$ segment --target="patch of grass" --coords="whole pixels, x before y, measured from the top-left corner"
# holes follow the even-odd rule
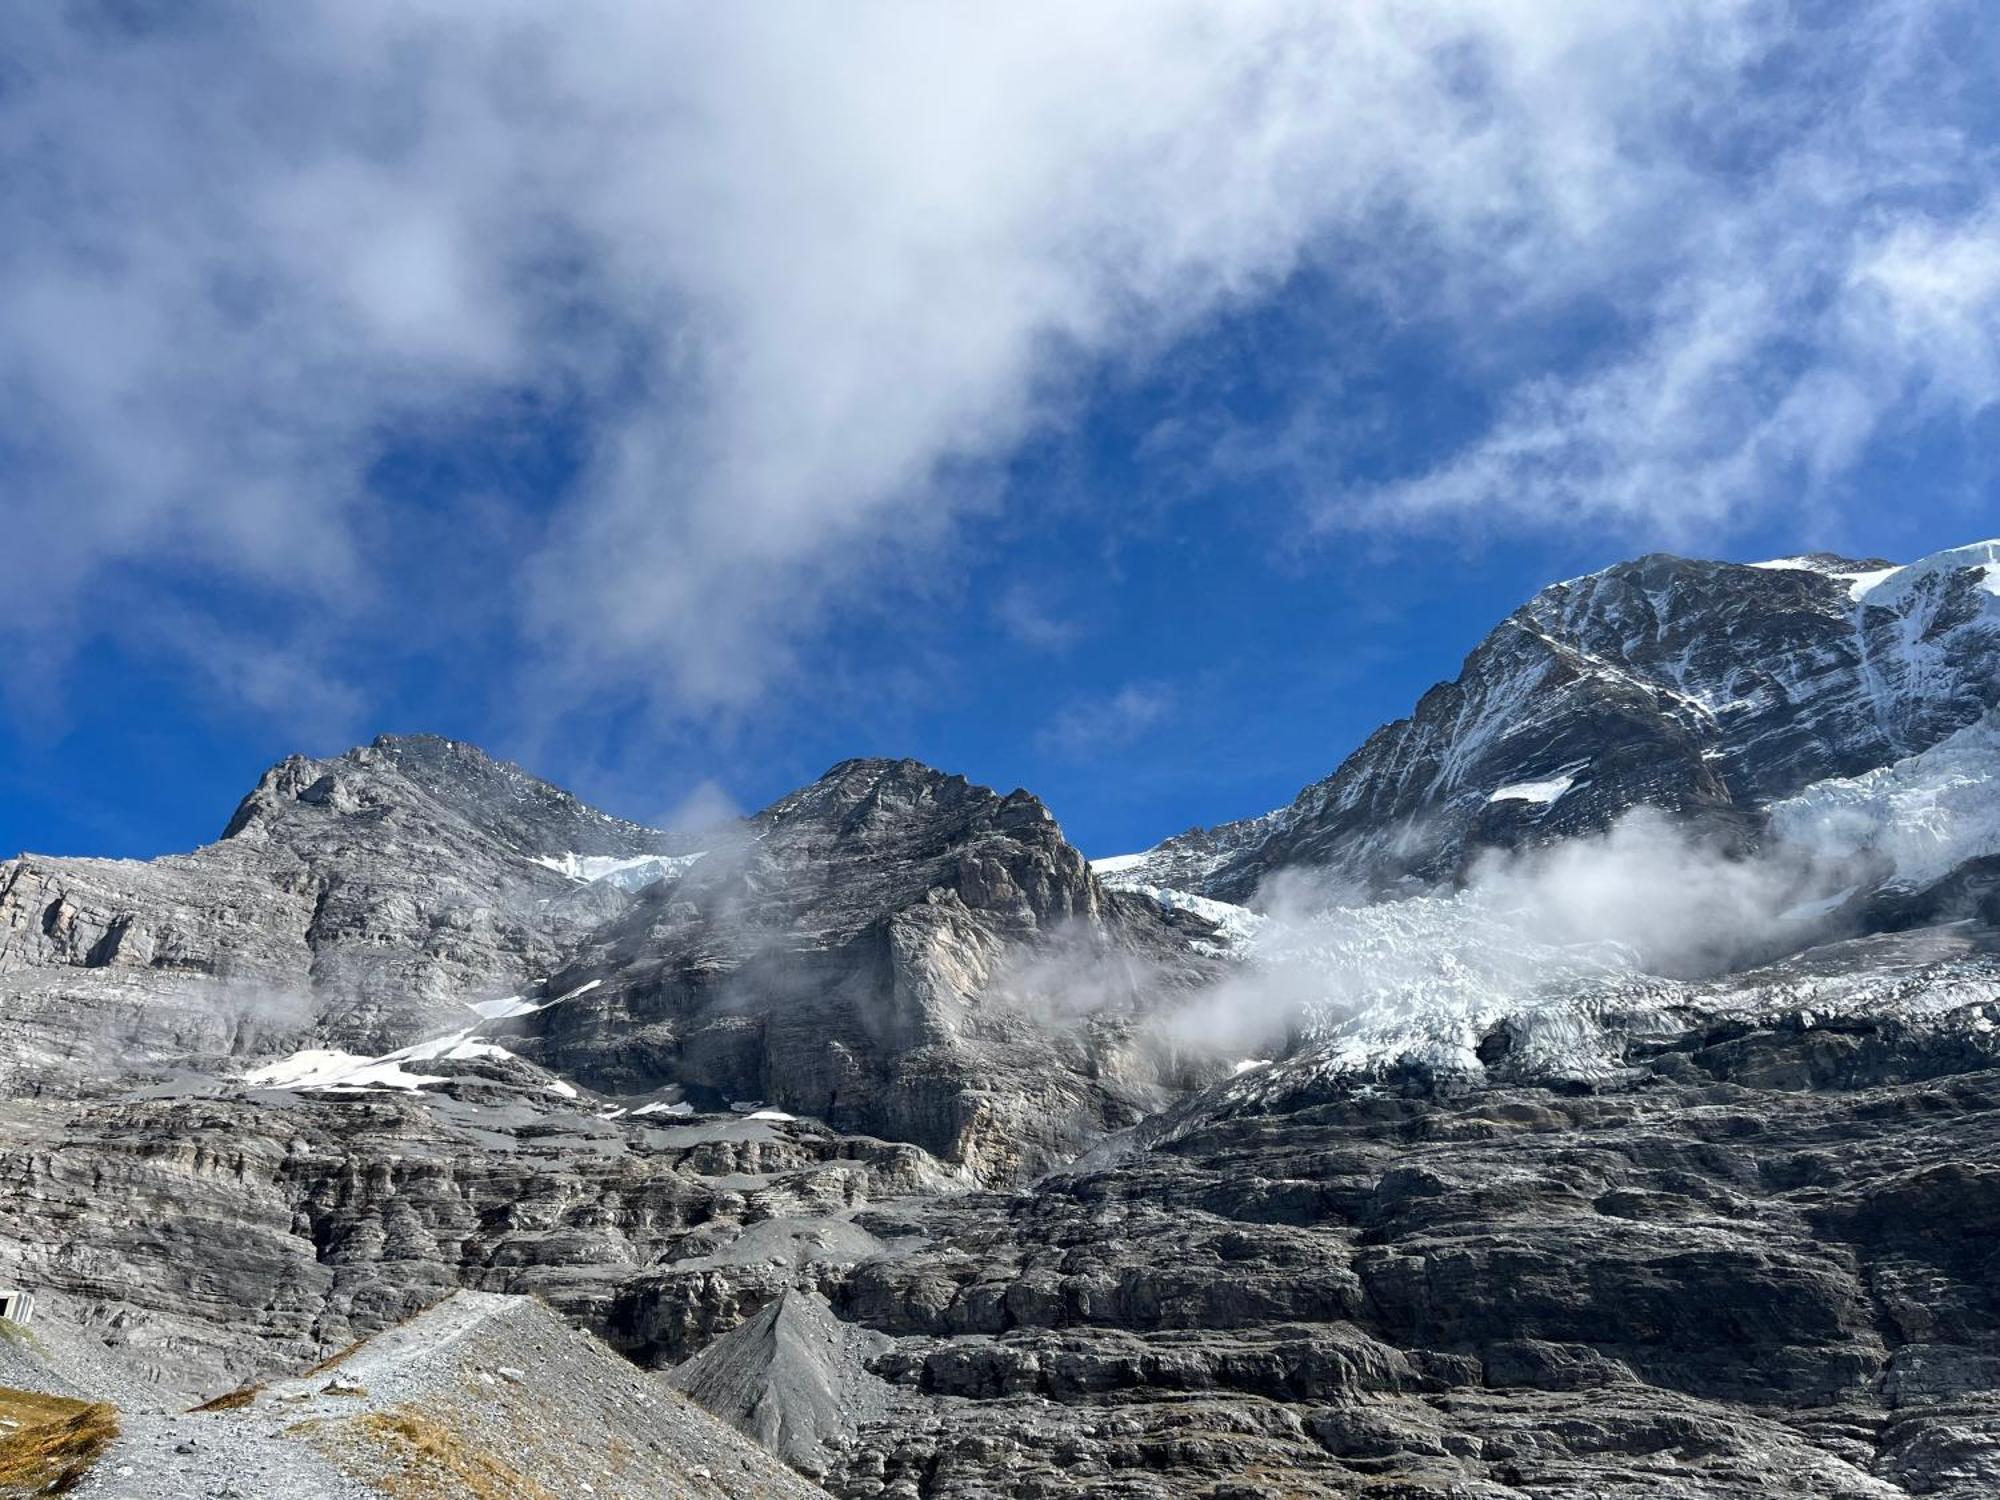
[[[399,1470],[373,1479],[397,1500],[542,1500],[557,1500],[551,1492],[494,1455],[469,1444],[455,1432],[407,1406],[354,1418],[354,1424],[407,1465]]]
[[[254,1382],[223,1393],[192,1408],[192,1412],[216,1412],[241,1409],[252,1405],[265,1388],[263,1382]]]
[[[0,1387],[0,1417],[15,1424],[0,1440],[0,1495],[29,1495],[62,1493],[77,1485],[119,1432],[116,1410],[110,1405]]]

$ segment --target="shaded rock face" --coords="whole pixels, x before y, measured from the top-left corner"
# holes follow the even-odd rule
[[[551,988],[593,990],[523,1021],[509,1047],[595,1089],[631,1093],[671,1084],[708,1091],[717,1099],[767,1100],[842,1128],[914,1142],[1002,1181],[1066,1158],[1099,1131],[1130,1124],[1190,1079],[1189,1066],[1143,1040],[1136,1025],[1164,997],[1213,971],[1155,904],[1105,891],[1039,800],[1021,791],[1003,796],[911,761],[850,761],[755,817],[733,844],[709,852],[678,881],[654,886],[582,948]]]
[[[905,1247],[840,1273],[831,1298],[844,1319],[895,1341],[870,1364],[905,1404],[862,1424],[856,1446],[823,1482],[836,1494],[1220,1496],[1817,1496],[1986,1495],[2000,1453],[2000,1309],[1992,1274],[2000,1181],[1986,1162],[2000,1141],[2000,973],[1990,932],[1941,969],[1934,949],[1875,953],[1886,982],[1915,981],[1937,1010],[1827,1038],[1796,1009],[1823,964],[1812,954],[1746,985],[1738,1024],[1632,1034],[1621,1086],[1582,1095],[1533,1077],[1439,1089],[1416,1077],[1324,1080],[1305,1067],[1256,1091],[1224,1086],[1195,1100],[1151,1147],[1097,1170],[1050,1178],[1028,1195],[976,1196],[864,1213],[859,1221]]]
[[[1753,567],[1652,555],[1546,589],[1503,622],[1467,659],[1458,678],[1429,690],[1411,716],[1380,729],[1333,774],[1269,816],[1169,840],[1121,878],[1243,901],[1276,872],[1303,868],[1367,894],[1451,878],[1476,848],[1538,842],[1602,829],[1640,803],[1666,809],[1729,840],[1754,836],[1758,809],[1817,780],[1856,773],[1932,746],[2000,701],[2000,599],[1989,587],[2000,544],[1982,543],[1904,567],[1821,556]]]
[[[191,1400],[251,1378],[309,1365],[349,1342],[403,1321],[457,1288],[536,1295],[646,1364],[681,1355],[740,1317],[743,1289],[781,1260],[788,1273],[880,1247],[842,1218],[868,1203],[965,1189],[963,1175],[908,1145],[834,1135],[821,1125],[728,1118],[610,1120],[542,1092],[525,1093],[472,1069],[423,1098],[370,1095],[347,1099],[146,1095],[9,1105],[0,1115],[0,1276],[70,1306],[127,1368]],[[664,1295],[631,1283],[684,1262],[695,1266],[677,1290],[683,1324],[645,1315]],[[800,1230],[778,1241],[756,1227],[783,1222]]]

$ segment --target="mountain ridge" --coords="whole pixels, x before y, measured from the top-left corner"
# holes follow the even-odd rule
[[[1428,689],[1410,716],[1379,728],[1330,775],[1307,786],[1288,805],[1252,818],[1176,836],[1139,855],[1114,856],[1117,883],[1171,886],[1235,902],[1253,899],[1259,883],[1282,870],[1311,867],[1371,895],[1428,887],[1462,874],[1465,848],[1533,842],[1601,829],[1634,806],[1650,802],[1749,840],[1762,805],[1814,781],[1870,768],[1929,747],[2000,702],[2000,541],[1943,550],[1900,568],[1831,556],[1737,565],[1653,553],[1546,587],[1501,622],[1464,660],[1458,677]],[[1499,796],[1507,787],[1560,784],[1563,791],[1547,800]]]
[[[0,1279],[36,1288],[85,1382],[162,1394],[142,1427],[165,1453],[176,1406],[303,1368],[387,1328],[414,1342],[497,1294],[544,1346],[562,1319],[633,1362],[630,1445],[692,1429],[647,1426],[648,1383],[683,1390],[844,1500],[1043,1500],[1080,1491],[1131,1500],[1745,1500],[1779,1491],[1820,1500],[1982,1500],[2000,1488],[2000,1307],[1990,1271],[2000,1220],[2000,709],[1992,704],[1996,549],[1985,543],[1903,569],[1823,555],[1757,567],[1648,556],[1548,588],[1499,625],[1463,670],[1284,811],[1092,868],[1041,802],[901,758],[848,758],[744,820],[685,835],[618,821],[461,741],[399,736],[269,770],[214,845],[147,863],[19,858],[0,868]],[[448,1438],[476,1441],[506,1376],[499,1345],[437,1411]],[[1253,912],[1188,888],[1258,895],[1297,875],[1299,897]]]

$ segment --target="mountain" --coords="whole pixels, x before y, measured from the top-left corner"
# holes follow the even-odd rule
[[[1195,985],[1215,966],[1188,946],[1213,929],[1198,917],[1104,889],[1039,800],[1021,790],[1004,796],[912,761],[851,760],[756,815],[735,841],[643,892],[628,910],[599,929],[550,980],[551,993],[586,989],[576,999],[531,1013],[509,1027],[507,1046],[600,1092],[629,1095],[677,1086],[719,1105],[734,1099],[767,1100],[849,1130],[914,1142],[999,1181],[1064,1160],[1101,1131],[1134,1123],[1191,1078],[1183,1061],[1150,1045],[1139,1024],[1161,992]]]
[[[2000,703],[2000,541],[1939,552],[1906,566],[1820,554],[1747,566],[1652,555],[1546,588],[1507,618],[1469,654],[1458,677],[1425,693],[1410,716],[1379,729],[1328,777],[1305,788],[1289,806],[1246,822],[1190,832],[1110,866],[1119,883],[1177,888],[1241,903],[1271,876],[1293,869],[1367,896],[1428,887],[1462,874],[1471,852],[1597,832],[1639,804],[1661,807],[1728,840],[1753,838],[1766,806],[1825,778],[1851,776],[1929,748]]]
[[[1286,808],[1091,867],[1042,803],[905,759],[849,760],[743,821],[676,833],[618,820],[466,744],[415,736],[274,766],[205,848],[148,862],[22,857],[0,866],[0,1282],[37,1291],[34,1328],[0,1327],[0,1375],[31,1391],[117,1405],[123,1432],[79,1492],[140,1500],[253,1486],[285,1493],[823,1493],[847,1500],[1334,1500],[1982,1499],[2000,1492],[2000,659],[2000,546],[1980,543],[1904,566],[1818,555],[1750,566],[1650,556],[1546,589],[1496,628],[1460,672]]]
[[[623,903],[616,890],[580,887],[548,864],[569,853],[622,856],[674,848],[672,836],[613,819],[469,746],[431,737],[385,738],[325,761],[295,755],[269,770],[233,814],[220,840],[190,854],[144,862],[23,856],[0,864],[0,971],[14,1000],[0,1032],[0,1059],[21,1082],[47,1082],[193,1055],[232,1056],[308,1034],[332,1045],[381,1051],[432,1033],[465,1014],[465,1000],[522,988],[548,972],[588,930]]]

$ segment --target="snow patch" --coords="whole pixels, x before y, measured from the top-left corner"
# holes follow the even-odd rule
[[[1101,877],[1117,875],[1135,868],[1145,863],[1152,851],[1139,852],[1093,859],[1089,861],[1090,869]]]
[[[395,1060],[371,1058],[334,1049],[308,1049],[244,1075],[244,1081],[252,1086],[311,1092],[362,1092],[390,1089],[414,1091],[428,1085],[446,1082],[445,1077],[407,1072]]]
[[[2000,596],[2000,540],[1989,540],[1935,553],[1908,565],[1868,574],[1844,575],[1852,578],[1851,595],[1855,602],[1893,608],[1903,597],[1934,575],[1974,567],[1981,571],[1980,589],[1989,595]]]
[[[605,883],[629,891],[635,891],[667,879],[677,879],[703,857],[706,850],[683,855],[644,855],[626,858],[586,855],[569,852],[529,857],[535,862],[581,884]]]
[[[1197,940],[1189,945],[1196,951],[1213,956],[1229,956],[1239,952],[1252,940],[1268,919],[1263,915],[1240,906],[1164,887],[1132,884],[1118,887],[1127,893],[1147,898],[1166,910],[1188,912],[1216,925],[1219,930],[1213,940]]]
[[[1512,783],[1496,789],[1487,798],[1488,804],[1508,801],[1520,801],[1541,805],[1551,805],[1572,789],[1577,779],[1574,774],[1564,774],[1550,779]]]
[[[544,1007],[542,1003],[531,1001],[519,996],[510,996],[491,1000],[467,1003],[467,1008],[486,1021],[502,1020],[534,1013]]]

